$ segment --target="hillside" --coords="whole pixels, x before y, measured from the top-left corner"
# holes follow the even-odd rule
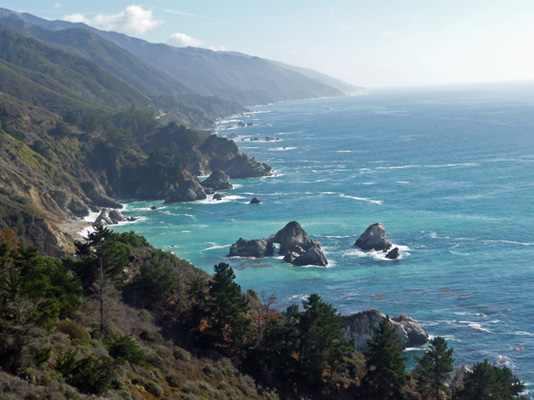
[[[217,98],[197,95],[189,88],[162,71],[144,62],[122,48],[86,29],[72,28],[61,30],[49,30],[11,16],[0,18],[0,24],[19,33],[39,40],[74,55],[93,61],[106,71],[119,78],[149,98],[155,104],[174,113],[181,122],[187,122],[187,113],[193,113],[190,109],[194,108],[205,113],[204,119],[220,117],[244,111],[243,108],[234,103],[225,102]],[[190,121],[199,127],[207,127],[207,123],[201,124],[194,120]]]
[[[243,105],[258,104],[280,101],[346,95],[346,88],[352,93],[352,87],[320,74],[303,73],[297,69],[263,59],[238,53],[220,52],[197,48],[178,48],[162,44],[155,44],[114,32],[101,31],[81,23],[71,23],[64,21],[49,21],[24,13],[17,13],[4,9],[0,11],[0,22],[16,29],[26,29],[28,34],[40,36],[44,40],[59,41],[50,37],[55,35],[41,33],[23,26],[13,20],[22,21],[52,31],[58,31],[74,28],[88,30],[126,50],[134,56],[162,72],[200,96],[214,96],[221,99]],[[192,105],[200,99],[190,100],[185,97]],[[66,50],[69,45],[63,42],[62,45]]]
[[[211,173],[216,167],[234,175],[239,172],[240,177],[269,175],[270,167],[243,155],[232,141],[174,123],[166,124],[155,111],[162,112],[147,97],[92,62],[24,36],[0,26],[0,228],[9,227],[28,243],[37,246],[45,254],[58,255],[71,251],[73,239],[58,229],[64,220],[84,216],[103,207],[121,208],[113,197],[148,199],[168,199],[176,202],[189,185],[194,185],[197,196],[206,196],[195,175]],[[192,108],[183,119],[196,117]],[[218,162],[222,157],[226,164]]]

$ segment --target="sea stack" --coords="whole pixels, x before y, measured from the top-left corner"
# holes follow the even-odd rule
[[[279,254],[284,257],[284,261],[297,265],[309,265],[326,266],[328,262],[321,248],[320,242],[309,239],[308,235],[298,222],[292,220],[282,229],[275,234],[265,239],[260,239],[246,240],[241,238],[231,246],[229,256],[256,257],[272,256],[274,253],[274,244],[280,244]]]
[[[385,229],[381,223],[376,223],[371,225],[370,225],[355,243],[355,246],[359,247],[364,250],[388,251],[393,245],[387,240]]]

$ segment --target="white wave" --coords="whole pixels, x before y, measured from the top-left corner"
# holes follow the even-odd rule
[[[301,130],[299,131],[283,132],[279,132],[274,134],[276,138],[276,135],[291,135],[300,134],[304,132]]]
[[[83,220],[84,221],[89,223],[93,223],[100,214],[100,212],[90,212],[89,215],[84,217]]]
[[[232,201],[244,199],[246,197],[235,195],[227,195],[221,198],[221,200],[217,200],[213,199],[213,196],[207,198],[203,200],[196,201],[195,203],[204,204],[220,204],[227,203]]]
[[[489,243],[498,243],[511,244],[525,246],[534,246],[534,242],[522,242],[503,240],[485,240],[482,242]]]
[[[406,165],[402,166],[397,166],[381,167],[377,167],[374,169],[379,170],[393,170],[400,169],[415,168],[419,168],[422,166],[420,165]]]
[[[354,200],[367,202],[371,204],[379,205],[383,205],[383,201],[379,200],[374,200],[367,198],[358,197],[354,196],[348,196],[344,194],[340,194],[340,197],[353,199]]]
[[[360,184],[365,185],[374,185],[377,183],[373,182],[363,182]]]
[[[511,358],[508,357],[503,355],[498,355],[496,361],[496,365],[499,366],[505,366],[512,369],[514,368],[514,365],[511,359]]]
[[[180,231],[180,233],[191,233],[191,231],[187,230],[182,230],[184,231]]]
[[[386,261],[390,262],[391,261],[400,260],[409,255],[410,247],[406,246],[392,244],[392,248],[399,247],[399,257],[394,260],[386,258],[387,252],[371,250],[367,251],[362,250],[358,248],[354,248],[344,253],[342,257],[349,256],[354,256],[362,258],[366,257],[381,261]]]
[[[203,249],[203,251],[207,251],[211,250],[227,248],[231,246],[229,245],[218,245],[214,244],[213,246]]]
[[[352,150],[339,150],[335,152],[339,153],[351,153],[354,151]]]
[[[320,192],[320,194],[324,194],[331,195],[337,194],[335,192],[331,192],[325,191],[327,192]]]
[[[450,164],[443,164],[429,165],[425,165],[422,167],[429,168],[439,168],[456,167],[460,167],[465,166],[470,167],[475,166],[479,166],[479,164],[473,163],[452,163]]]
[[[268,149],[268,151],[285,151],[294,150],[298,148],[296,147],[278,147],[276,148]]]
[[[467,329],[478,332],[491,333],[491,332],[489,329],[482,327],[482,325],[478,323],[470,321],[458,321],[458,322],[463,324],[467,324]]]
[[[521,336],[530,336],[534,337],[534,333],[523,331],[517,331],[513,332],[513,334]]]
[[[400,184],[410,184],[410,182],[408,181],[398,181],[395,183]]]

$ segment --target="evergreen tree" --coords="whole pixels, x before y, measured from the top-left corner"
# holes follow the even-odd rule
[[[430,347],[421,358],[415,357],[418,362],[417,368],[418,382],[422,392],[434,391],[436,400],[440,400],[440,389],[445,387],[444,383],[449,377],[450,373],[453,369],[453,349],[448,349],[446,340],[441,337],[436,337],[430,341]]]
[[[213,280],[210,284],[209,293],[208,309],[210,312],[208,333],[214,342],[222,345],[231,344],[240,345],[244,335],[247,331],[250,322],[246,314],[249,308],[248,304],[245,298],[241,293],[241,286],[234,282],[235,275],[231,267],[225,263],[220,263],[214,266],[215,273]]]
[[[390,322],[389,317],[385,317],[377,326],[373,328],[374,334],[373,339],[368,341],[368,350],[365,352],[367,373],[363,382],[363,387],[368,391],[369,397],[380,400],[403,399],[403,387],[406,383],[405,368],[404,362],[405,358],[401,354],[399,340],[395,331]]]
[[[302,300],[304,311],[298,313],[298,325],[299,339],[298,358],[301,365],[301,370],[305,382],[309,384],[320,384],[326,371],[331,379],[334,373],[342,368],[343,356],[352,351],[352,342],[342,341],[342,333],[343,323],[337,311],[332,305],[321,300],[320,296],[312,293],[307,300]]]
[[[508,400],[518,398],[519,393],[524,390],[524,386],[508,367],[504,367],[500,368],[491,364],[486,360],[482,363],[475,364],[471,373],[466,374],[463,385],[465,386],[455,394],[454,399],[457,400]]]

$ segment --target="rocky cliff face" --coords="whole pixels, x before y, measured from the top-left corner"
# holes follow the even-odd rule
[[[368,347],[368,341],[372,339],[374,334],[373,330],[382,320],[386,318],[386,315],[376,310],[366,310],[350,316],[343,316],[346,325],[343,331],[345,340],[354,340],[355,349],[361,352],[365,352]],[[405,315],[390,319],[390,322],[398,336],[401,349],[424,345],[429,341],[428,336],[424,331],[417,321]]]

